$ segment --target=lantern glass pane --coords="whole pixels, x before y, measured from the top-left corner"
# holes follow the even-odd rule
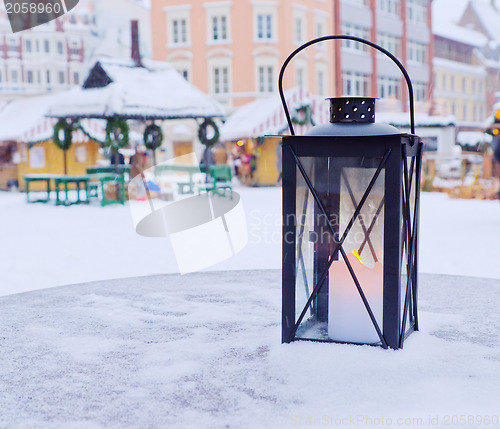
[[[314,215],[315,205],[313,196],[300,172],[297,176],[296,205],[296,210],[294,222],[296,226],[296,276],[296,320],[300,314],[313,290],[314,248],[314,244],[310,239],[311,235],[314,230]],[[314,301],[308,308],[305,318],[311,317],[314,312]]]
[[[382,324],[385,169],[381,170],[361,208],[357,211],[382,159],[359,157],[301,157],[300,161],[320,201],[319,205],[297,167],[296,218],[296,321],[305,308],[305,314],[295,336],[301,338],[367,343],[379,343],[379,338],[348,267],[350,265],[381,329]],[[349,262],[348,264],[334,242],[345,235],[342,247]],[[322,279],[321,286],[316,297],[307,306],[307,300]]]

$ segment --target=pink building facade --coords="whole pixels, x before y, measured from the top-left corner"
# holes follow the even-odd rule
[[[153,54],[153,59],[169,62],[197,87],[213,96],[230,110],[256,99],[266,97],[277,90],[278,73],[285,59],[295,48],[313,38],[333,34],[333,2],[329,0],[248,0],[214,1],[192,0],[188,2],[181,0],[152,0],[151,10]],[[308,48],[289,64],[285,78],[285,88],[301,87],[314,94],[327,97],[334,95],[334,54],[333,45],[322,44]]]

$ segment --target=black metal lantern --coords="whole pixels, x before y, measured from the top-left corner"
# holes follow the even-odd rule
[[[389,52],[374,43],[352,36],[336,35],[315,39],[301,46],[289,56],[282,67],[279,79],[279,89],[291,135],[282,138],[283,162],[283,250],[282,291],[282,343],[300,339],[346,343],[378,345],[395,349],[402,348],[405,338],[418,327],[417,306],[417,268],[420,180],[422,144],[414,129],[414,105],[411,81],[402,64]],[[345,97],[330,99],[330,123],[315,127],[303,136],[295,136],[282,87],[285,68],[295,55],[312,44],[331,39],[348,39],[367,44],[389,56],[401,70],[408,85],[410,108],[411,134],[404,133],[389,125],[375,123],[375,98]]]

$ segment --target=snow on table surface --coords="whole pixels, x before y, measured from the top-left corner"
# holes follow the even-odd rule
[[[284,345],[280,343],[281,303],[280,270],[251,270],[156,276],[105,281],[43,290],[0,298],[0,358],[1,396],[0,428],[196,428],[223,429],[310,427],[307,422],[319,421],[334,422],[339,418],[351,423],[334,427],[378,427],[374,419],[383,419],[383,426],[402,427],[459,427],[445,425],[447,415],[488,416],[499,415],[498,399],[500,395],[500,314],[497,307],[500,291],[497,280],[422,274],[420,288],[421,330],[408,337],[403,351],[391,351],[376,347],[300,342]],[[471,428],[500,426],[490,425],[461,425]]]
[[[169,240],[145,238],[135,235],[128,206],[81,206],[59,207],[49,204],[26,204],[23,194],[0,193],[1,285],[3,295],[0,299],[0,395],[1,401],[0,428],[271,428],[302,427],[323,421],[323,427],[377,427],[391,420],[393,427],[445,427],[447,415],[498,416],[500,391],[500,283],[499,244],[500,206],[497,201],[451,200],[443,194],[422,194],[420,265],[421,274],[419,298],[421,331],[408,337],[403,351],[396,352],[375,347],[298,342],[281,346],[281,288],[280,284],[281,244],[281,190],[277,188],[237,188],[245,207],[250,242],[241,253],[205,272],[179,276]],[[397,425],[397,419],[419,419]],[[480,424],[459,427],[500,427]]]
[[[5,269],[0,270],[0,295],[5,295],[56,286],[115,278],[121,278],[178,272],[174,254],[169,240],[164,238],[144,238],[135,233],[128,204],[100,207],[97,201],[88,206],[83,205],[66,207],[49,204],[27,204],[24,194],[0,192],[0,236],[3,244],[0,248],[0,262]],[[423,193],[421,205],[420,249],[420,272],[459,275],[500,279],[500,206],[499,201],[453,200],[442,194]],[[239,254],[209,269],[219,271],[249,269],[281,269],[281,188],[248,188],[236,186],[247,216],[249,243]]]

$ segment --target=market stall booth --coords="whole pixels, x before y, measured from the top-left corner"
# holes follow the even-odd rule
[[[280,138],[275,136],[286,132],[287,125],[278,94],[258,100],[241,107],[234,114],[230,116],[221,128],[221,140],[225,142],[232,153],[235,170],[243,184],[251,186],[275,185],[279,183],[281,170],[281,153]],[[311,128],[314,124],[328,122],[328,105],[323,98],[312,95],[305,89],[298,87],[286,91],[287,97],[290,101],[294,124],[301,133]]]
[[[25,184],[23,178],[27,174],[64,174],[63,155],[53,142],[55,119],[45,117],[52,104],[57,102],[63,95],[57,94],[16,100],[9,103],[0,110],[0,122],[2,126],[0,130],[0,190],[24,189]],[[83,174],[89,166],[94,165],[100,157],[99,151],[100,145],[98,138],[104,134],[103,121],[92,120],[82,121],[82,128],[74,133],[72,146],[67,153],[68,174]],[[42,184],[33,184],[33,190],[42,189]]]

